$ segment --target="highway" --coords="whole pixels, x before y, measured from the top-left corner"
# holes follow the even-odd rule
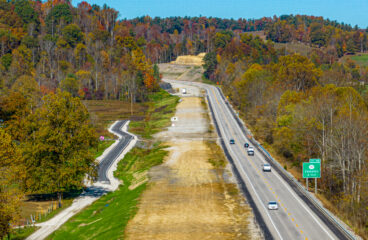
[[[215,86],[199,83],[163,79],[167,82],[186,85],[197,86],[206,90],[209,103],[218,132],[223,141],[223,147],[229,155],[228,158],[232,159],[231,163],[236,170],[252,200],[255,215],[259,215],[257,219],[260,225],[264,230],[265,239],[304,239],[314,239],[318,240],[323,239],[349,239],[340,233],[333,224],[325,219],[309,204],[303,200],[303,196],[297,193],[291,185],[274,169],[270,172],[262,172],[262,164],[269,162],[255,145],[255,156],[248,156],[243,143],[250,143],[250,147],[254,145],[241,128],[236,120],[234,115],[226,104],[226,102],[221,93]],[[269,201],[276,201],[279,206],[279,210],[268,210],[267,205]],[[229,139],[235,139],[235,144],[229,144]]]

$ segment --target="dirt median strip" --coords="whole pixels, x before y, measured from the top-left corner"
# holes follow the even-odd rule
[[[136,216],[128,223],[125,233],[127,239],[232,239],[258,239],[259,235],[254,224],[252,212],[239,192],[231,176],[231,172],[224,167],[225,164],[214,164],[214,161],[221,161],[217,158],[224,158],[222,151],[218,152],[219,146],[212,140],[202,140],[205,136],[210,139],[217,139],[209,130],[208,118],[203,114],[206,110],[201,103],[201,98],[195,97],[186,97],[177,107],[177,113],[180,117],[175,126],[169,127],[167,131],[159,133],[156,138],[165,140],[165,145],[169,145],[169,153],[164,164],[154,167],[148,172],[149,180],[148,187],[141,197]]]

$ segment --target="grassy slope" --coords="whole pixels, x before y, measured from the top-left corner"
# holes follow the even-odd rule
[[[139,148],[135,148],[130,152],[119,162],[117,170],[114,172],[115,176],[124,182],[117,191],[108,194],[102,197],[83,211],[75,216],[49,237],[49,239],[121,239],[124,235],[124,230],[130,218],[132,218],[136,212],[140,194],[145,190],[146,184],[141,185],[132,190],[128,188],[134,180],[134,175],[149,169],[153,166],[160,164],[163,160],[167,153],[164,149],[165,147],[158,143],[152,145],[147,149]],[[168,125],[178,102],[178,98],[172,96],[165,92],[161,91],[151,96],[148,105],[148,110],[144,121],[133,122],[130,131],[150,139],[152,135]]]
[[[343,63],[345,63],[349,58],[357,63],[360,67],[364,68],[368,66],[368,54],[360,53],[356,55],[346,55],[342,57],[339,61]]]

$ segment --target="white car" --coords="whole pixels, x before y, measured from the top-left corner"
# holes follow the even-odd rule
[[[268,172],[266,171],[271,172],[271,165],[267,163],[265,164],[263,164],[263,172]]]
[[[273,201],[270,201],[268,204],[268,209],[271,210],[278,210],[278,206],[277,202]]]
[[[253,147],[249,147],[247,151],[249,157],[250,156],[254,156],[254,148]]]

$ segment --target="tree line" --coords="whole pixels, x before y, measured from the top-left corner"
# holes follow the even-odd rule
[[[205,54],[204,75],[212,81],[222,85],[225,93],[244,117],[248,125],[260,141],[274,150],[279,157],[285,159],[289,166],[301,171],[302,163],[309,161],[309,158],[320,158],[322,162],[322,175],[319,192],[332,202],[341,215],[348,220],[361,235],[367,237],[368,197],[367,171],[368,167],[368,104],[367,69],[362,69],[353,61],[348,61],[344,64],[336,62],[332,63],[322,63],[318,59],[297,54],[285,55],[284,51],[276,50],[273,42],[263,40],[259,37],[244,33],[239,36],[229,32],[221,32],[222,41],[218,42],[215,51]]]
[[[172,61],[179,55],[205,53],[204,75],[212,81],[222,83],[228,95],[245,116],[247,121],[261,140],[277,149],[278,153],[297,167],[310,156],[323,158],[322,192],[336,203],[359,226],[366,224],[367,183],[365,174],[367,158],[366,146],[367,90],[363,85],[368,79],[368,70],[351,61],[342,64],[337,61],[343,54],[367,51],[366,32],[356,27],[319,17],[296,15],[289,15],[251,19],[227,19],[200,17],[185,17],[153,18],[146,16],[133,19],[118,20],[119,13],[106,5],[100,6],[82,2],[75,7],[67,0],[16,0],[0,2],[0,146],[0,206],[1,236],[10,231],[9,222],[14,222],[20,197],[25,193],[58,193],[60,197],[63,192],[82,187],[85,174],[94,179],[96,166],[88,149],[96,145],[94,130],[89,121],[89,115],[81,100],[98,99],[116,99],[133,102],[146,101],[148,93],[158,90],[160,77],[156,63]],[[281,49],[275,48],[274,42],[296,42],[313,45],[314,49],[308,56],[288,55]],[[248,31],[263,31],[268,40],[252,35]]]

